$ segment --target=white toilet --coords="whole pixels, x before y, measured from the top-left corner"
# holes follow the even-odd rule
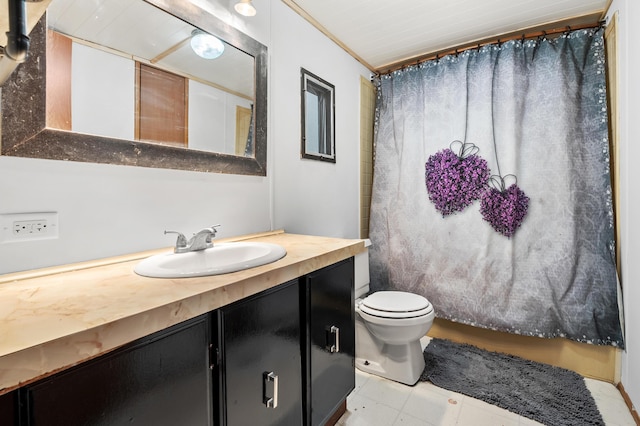
[[[360,370],[409,385],[414,385],[419,379],[425,365],[420,340],[432,326],[435,314],[432,306],[426,298],[412,293],[396,291],[379,291],[367,296],[369,289],[369,264],[368,250],[355,256],[355,299],[356,367]],[[371,245],[370,240],[364,240],[367,247]]]

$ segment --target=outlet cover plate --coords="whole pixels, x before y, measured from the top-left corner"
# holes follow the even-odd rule
[[[58,212],[36,212],[34,213],[26,213],[0,214],[0,243],[19,242],[25,242],[37,240],[52,239],[58,238]],[[19,233],[18,229],[23,229]]]

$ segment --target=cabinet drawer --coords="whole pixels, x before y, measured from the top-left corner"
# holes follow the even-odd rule
[[[132,343],[111,353],[60,373],[25,388],[23,394],[23,405],[26,410],[27,426],[121,425],[130,424],[153,425],[211,425],[211,372],[209,368],[208,344],[210,327],[207,314]]]

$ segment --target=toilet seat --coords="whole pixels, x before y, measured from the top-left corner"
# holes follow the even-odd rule
[[[398,291],[380,291],[374,293],[362,300],[359,304],[359,309],[366,314],[382,318],[414,318],[428,315],[433,311],[433,307],[427,299],[422,296],[416,294]]]

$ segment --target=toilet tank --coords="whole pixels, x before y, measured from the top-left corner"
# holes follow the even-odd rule
[[[368,249],[371,245],[371,242],[368,238],[364,240],[365,246],[365,251],[355,255],[354,276],[355,281],[354,286],[355,298],[359,298],[369,292],[370,275],[369,274],[369,260]]]

